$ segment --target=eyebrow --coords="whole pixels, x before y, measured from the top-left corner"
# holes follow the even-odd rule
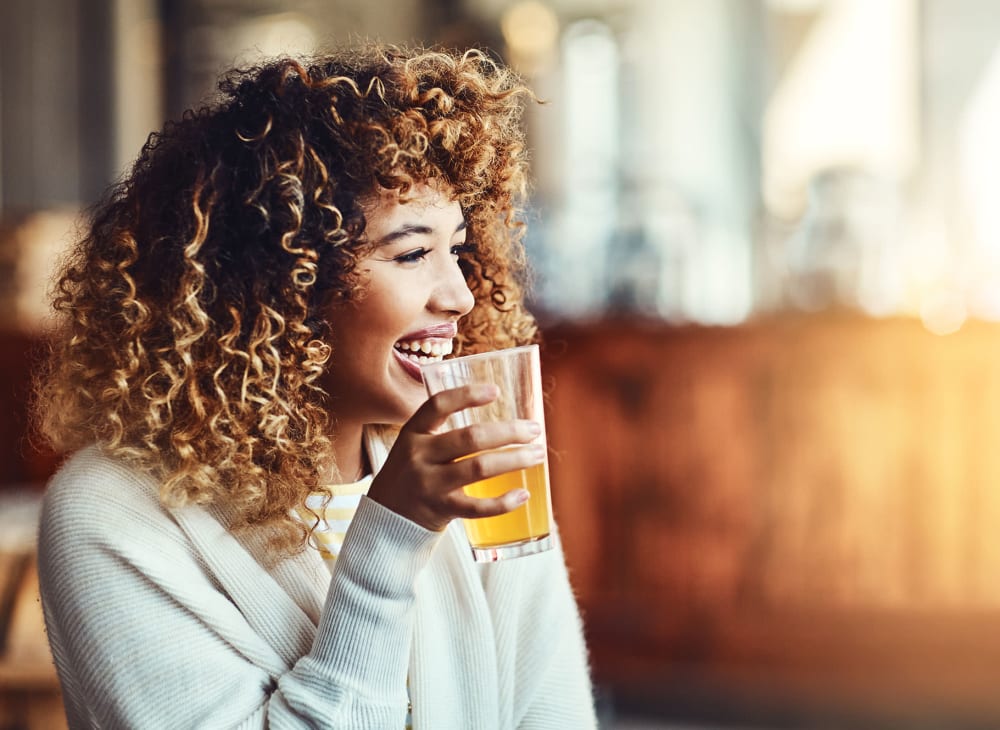
[[[414,224],[404,224],[382,237],[376,245],[379,247],[387,245],[412,235],[428,235],[433,233],[434,229],[429,226]],[[454,231],[452,235],[466,229],[468,225],[464,218]]]

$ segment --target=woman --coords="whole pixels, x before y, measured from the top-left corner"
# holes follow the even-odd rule
[[[47,627],[72,727],[189,727],[468,728],[563,728],[595,725],[580,622],[560,551],[487,566],[476,565],[453,518],[501,514],[524,502],[521,490],[482,501],[465,496],[460,485],[542,460],[531,441],[539,426],[524,421],[438,434],[448,414],[495,398],[489,386],[470,386],[426,398],[418,377],[421,359],[522,344],[535,338],[535,325],[522,306],[519,210],[527,177],[519,113],[527,92],[509,72],[476,51],[460,55],[371,47],[302,63],[288,59],[227,75],[216,104],[189,114],[150,138],[130,175],[99,204],[59,283],[56,308],[65,320],[38,390],[41,429],[61,449],[74,452],[49,485],[40,527],[39,566]]]

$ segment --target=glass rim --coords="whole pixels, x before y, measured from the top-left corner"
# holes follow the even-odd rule
[[[508,357],[528,351],[533,350],[538,350],[539,346],[536,342],[531,344],[523,345],[510,348],[504,348],[450,358],[446,358],[439,361],[420,364],[421,370],[439,368],[447,365],[451,363],[462,362],[467,362],[480,359]]]

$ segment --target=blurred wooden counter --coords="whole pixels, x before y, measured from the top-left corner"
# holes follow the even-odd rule
[[[22,332],[0,329],[0,730],[58,730],[66,727],[55,669],[51,660],[45,635],[34,558],[34,541],[37,519],[37,501],[40,497],[42,484],[53,471],[56,460],[53,454],[34,447],[28,433],[28,403],[34,361],[38,354],[39,341]]]
[[[547,328],[542,370],[550,389],[548,424],[555,505],[573,577],[585,615],[596,677],[613,690],[671,697],[671,687],[710,687],[727,696],[773,697],[775,701],[943,714],[1000,720],[1000,579],[1000,326],[969,322],[958,334],[936,337],[914,321],[844,317],[785,318],[734,328],[671,327],[625,322]]]
[[[0,552],[0,728],[24,730],[56,730],[67,727],[55,671],[46,642],[34,558],[30,552]]]

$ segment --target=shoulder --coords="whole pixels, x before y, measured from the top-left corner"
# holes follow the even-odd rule
[[[102,541],[109,536],[127,534],[141,523],[147,529],[159,525],[168,529],[173,522],[168,513],[160,504],[158,483],[152,476],[92,446],[74,453],[60,468],[48,484],[43,501],[39,537],[40,545],[69,536],[73,542]]]
[[[97,446],[90,446],[75,453],[62,465],[50,480],[46,489],[44,507],[45,512],[61,512],[71,510],[88,510],[99,507],[105,509],[118,505],[126,507],[152,502],[158,503],[158,486],[154,478],[122,460],[104,453]]]
[[[90,605],[90,596],[102,592],[108,602],[116,601],[124,606],[134,599],[136,575],[152,584],[182,574],[189,578],[201,570],[198,554],[174,516],[159,501],[159,482],[148,474],[93,447],[88,447],[70,457],[50,481],[43,499],[38,535],[38,569],[43,600],[48,599],[50,610],[55,596],[68,605]]]

